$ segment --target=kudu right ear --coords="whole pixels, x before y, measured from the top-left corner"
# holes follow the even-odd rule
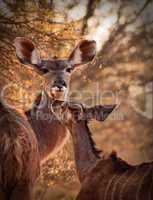
[[[34,66],[39,66],[41,63],[40,55],[38,51],[35,47],[35,46],[29,39],[22,37],[17,37],[14,41],[14,45],[16,49],[16,54],[21,63],[25,64],[36,65]]]
[[[93,40],[82,40],[74,49],[70,55],[69,60],[73,68],[86,64],[92,61],[94,58],[96,54],[96,42]]]

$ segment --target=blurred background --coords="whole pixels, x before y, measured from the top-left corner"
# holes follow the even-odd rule
[[[93,122],[90,125],[93,132],[93,136],[96,142],[98,147],[109,153],[113,150],[116,150],[119,156],[131,164],[137,164],[153,160],[153,0],[94,0],[67,0],[63,1],[57,0],[19,0],[0,0],[0,54],[1,58],[0,67],[0,89],[6,88],[4,97],[19,110],[28,110],[32,105],[37,93],[43,86],[44,79],[34,71],[20,64],[16,58],[13,43],[14,38],[18,36],[24,36],[32,39],[40,51],[43,58],[52,58],[54,57],[66,59],[69,55],[77,42],[84,38],[96,40],[98,52],[95,61],[72,75],[70,98],[83,102],[87,105],[104,104],[109,104],[116,103],[118,106],[114,113],[103,123]],[[67,144],[55,157],[48,160],[42,167],[41,176],[35,188],[35,200],[70,200],[74,199],[79,190],[80,185],[76,175],[73,157],[73,147],[70,139]]]

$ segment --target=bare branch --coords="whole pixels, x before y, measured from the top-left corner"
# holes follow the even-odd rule
[[[87,10],[86,15],[83,20],[82,34],[84,34],[87,28],[87,23],[89,18],[93,15],[96,5],[96,1],[92,0],[88,0]]]
[[[26,23],[37,22],[35,21],[40,22],[44,22],[50,24],[67,25],[65,24],[67,23],[61,22],[57,22],[50,19],[45,19],[38,17],[28,20],[27,19],[25,20],[18,21],[7,19],[6,18],[1,20],[0,19],[0,23],[5,24],[13,24],[11,25],[15,24],[17,25],[20,24],[25,24]]]
[[[103,47],[104,48],[100,51],[99,56],[102,55],[108,54],[106,53],[110,48],[111,50],[111,48],[115,42],[115,41],[119,39],[119,36],[122,36],[125,32],[126,27],[131,24],[135,22],[138,18],[139,17],[140,17],[142,13],[153,0],[146,0],[146,1],[142,7],[137,13],[134,18],[128,21],[123,24],[116,25],[117,28],[114,30],[112,32],[110,36],[108,41],[107,41]],[[100,65],[101,61],[100,59],[97,59],[97,61],[96,65]]]
[[[146,1],[142,7],[139,11],[140,12],[137,12],[136,16],[131,20],[125,24],[128,24],[126,26],[133,23],[140,17],[143,12],[148,6],[152,1],[153,3],[153,0],[146,0]]]

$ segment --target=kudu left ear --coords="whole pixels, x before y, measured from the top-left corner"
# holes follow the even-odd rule
[[[29,39],[22,37],[17,37],[14,41],[14,45],[16,49],[16,54],[21,63],[26,64],[39,66],[41,63],[40,55],[39,52],[35,46]]]
[[[103,105],[97,105],[93,107],[87,108],[84,109],[84,115],[86,116],[82,116],[88,121],[89,121],[93,119],[97,120],[98,121],[103,121],[107,119],[108,117],[113,111],[117,106],[116,104],[112,105],[107,105],[101,106]]]
[[[117,106],[115,103],[114,105],[110,105],[100,106],[95,107],[95,114],[95,119],[99,121],[105,121],[108,117],[114,110]],[[99,111],[96,110],[97,109],[99,109]]]
[[[74,68],[81,65],[86,64],[89,62],[91,62],[94,58],[96,54],[96,42],[93,40],[82,40],[75,48],[70,55],[69,60],[71,64]]]

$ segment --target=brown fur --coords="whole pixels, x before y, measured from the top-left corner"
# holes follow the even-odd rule
[[[19,199],[31,200],[32,187],[35,181],[39,174],[39,154],[38,150],[37,141],[35,135],[26,119],[20,114],[16,111],[11,109],[6,108],[0,103],[0,117],[1,115],[0,122],[0,200],[21,200]]]
[[[137,166],[130,166],[125,162],[121,162],[119,158],[116,161],[112,159],[112,157],[107,158],[109,159],[104,160],[100,160],[99,162],[93,170],[86,177],[82,183],[81,191],[80,192],[77,198],[77,200],[108,200],[112,199],[119,200],[149,200],[153,199],[153,163],[148,163]]]
[[[45,93],[45,97],[46,101],[45,105],[43,108],[39,108],[39,105],[44,103],[43,102],[41,94],[37,99],[35,103],[35,107],[34,107],[26,113],[26,115],[36,135],[38,142],[40,155],[41,161],[42,163],[51,156],[55,154],[58,150],[62,148],[62,147],[65,143],[66,142],[69,135],[69,132],[66,126],[61,123],[56,117],[51,110],[51,105],[52,101],[50,97]],[[47,116],[47,118],[44,117]]]
[[[140,165],[134,166],[128,164],[128,163],[117,157],[115,153],[113,153],[106,158],[103,157],[99,158],[99,154],[95,149],[94,142],[90,142],[92,141],[91,134],[86,121],[73,119],[68,125],[72,135],[74,147],[76,166],[78,174],[81,184],[81,189],[76,199],[79,200],[153,200],[153,162],[149,163],[144,163]]]
[[[9,194],[9,199],[15,194],[20,192],[16,190],[20,186],[20,191],[25,190],[21,193],[26,193],[22,198],[29,199],[31,198],[28,196],[29,192],[30,184],[33,184],[37,174],[37,168],[39,163],[38,159],[39,155],[42,162],[50,153],[57,152],[59,146],[62,147],[67,136],[67,128],[57,118],[51,110],[50,103],[51,99],[57,100],[65,100],[69,86],[70,77],[72,72],[76,66],[86,64],[92,61],[96,54],[96,45],[95,41],[89,41],[85,40],[81,41],[73,51],[73,54],[66,60],[60,60],[54,59],[46,60],[42,60],[38,50],[33,43],[33,42],[26,38],[18,37],[14,41],[14,45],[16,49],[16,55],[20,62],[35,68],[43,75],[45,75],[46,85],[43,86],[47,97],[47,101],[43,109],[35,108],[26,113],[27,118],[16,115],[16,112],[11,113],[2,106],[0,116],[4,116],[1,122],[0,149],[0,159],[3,161],[0,165],[0,184],[2,185],[1,190],[4,191],[4,195]],[[21,194],[12,198],[20,199]],[[39,152],[38,153],[37,144],[38,143]],[[26,185],[26,187],[21,187],[22,185]],[[40,94],[40,98],[42,101],[42,97]],[[17,184],[18,187],[13,188]],[[45,118],[46,114],[48,118]],[[6,200],[6,197],[2,198]]]

